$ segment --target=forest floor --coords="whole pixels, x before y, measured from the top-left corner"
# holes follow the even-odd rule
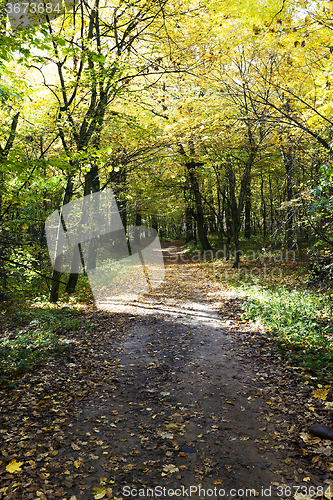
[[[333,468],[331,442],[315,438],[308,433],[308,426],[314,423],[328,423],[326,413],[321,410],[321,400],[313,398],[315,387],[310,377],[299,377],[296,370],[285,364],[262,326],[241,320],[241,300],[207,273],[199,263],[172,262],[166,258],[166,280],[159,288],[118,312],[88,308],[81,313],[90,324],[90,328],[83,327],[77,333],[63,332],[62,336],[71,342],[71,348],[25,376],[15,388],[0,390],[1,418],[0,498],[82,500],[108,498],[116,499],[178,496],[182,498],[249,498],[295,499],[331,498],[329,487]]]

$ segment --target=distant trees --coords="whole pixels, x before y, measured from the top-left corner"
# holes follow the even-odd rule
[[[182,234],[189,240],[196,240],[204,251],[212,248],[210,233],[215,232],[235,256],[233,264],[237,268],[243,238],[271,238],[288,248],[303,244],[316,250],[331,251],[332,124],[332,63],[330,3],[324,2],[325,9],[312,5],[307,14],[295,1],[278,7],[270,0],[265,8],[245,9],[245,1],[236,9],[232,2],[181,2],[170,0],[104,3],[99,0],[79,1],[65,5],[60,16],[44,17],[42,25],[14,30],[7,25],[0,51],[1,93],[0,172],[0,273],[3,277],[2,293],[16,278],[26,282],[32,270],[47,278],[49,299],[57,303],[61,289],[73,294],[78,278],[78,248],[74,249],[71,272],[67,275],[50,269],[43,226],[46,217],[70,201],[112,186],[124,226],[140,223],[158,228],[162,237],[175,238]],[[94,265],[94,251],[91,247],[90,265]]]

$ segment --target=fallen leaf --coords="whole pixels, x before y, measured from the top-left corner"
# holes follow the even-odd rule
[[[106,488],[93,488],[94,494],[94,499],[96,500],[98,500],[103,499],[107,492]]]
[[[163,468],[162,476],[169,474],[172,474],[179,471],[179,468],[172,464],[168,464],[170,465],[165,465]]]
[[[300,437],[303,441],[303,442],[307,443],[310,439],[310,435],[306,433],[300,433]]]
[[[21,471],[21,466],[22,466],[24,462],[16,462],[16,460],[12,460],[6,467],[6,471],[10,473],[15,473]]]
[[[319,399],[325,401],[327,397],[329,390],[330,389],[320,388],[315,391],[313,395],[314,398]]]
[[[173,439],[173,435],[172,433],[162,432],[161,431],[160,435],[162,438],[167,439]]]

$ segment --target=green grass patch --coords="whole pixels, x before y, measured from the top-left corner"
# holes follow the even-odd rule
[[[15,338],[3,339],[0,342],[0,383],[7,385],[14,386],[16,378],[43,362],[48,356],[58,354],[68,348],[68,344],[61,343],[57,335],[49,331],[39,330],[33,332],[23,333],[18,333]]]
[[[69,348],[70,343],[66,341],[66,334],[76,331],[82,326],[84,321],[73,308],[60,309],[46,303],[39,302],[38,304],[7,306],[0,309],[1,318],[4,324],[0,339],[0,384],[14,386],[22,375],[44,362],[50,356],[60,354]]]
[[[244,318],[253,321],[258,321],[265,326],[271,338],[278,346],[284,359],[291,364],[312,372],[317,377],[328,380],[333,380],[333,292],[327,287],[324,292],[308,286],[309,276],[309,263],[292,258],[284,252],[278,250],[268,251],[262,248],[256,248],[256,259],[248,258],[246,252],[242,260],[240,269],[232,269],[232,262],[220,259],[202,264],[219,281],[226,283],[234,291],[245,299],[243,306],[245,311]]]
[[[319,295],[310,291],[293,289],[291,290],[282,285],[277,290],[271,290],[259,285],[246,285],[240,288],[246,299],[244,303],[245,318],[254,321],[259,321],[265,325],[271,333],[272,338],[276,341],[285,356],[289,358],[292,363],[312,371],[318,376],[333,379],[333,322],[328,297]]]

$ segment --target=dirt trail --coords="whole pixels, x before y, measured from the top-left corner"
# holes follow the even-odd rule
[[[2,432],[5,438],[4,459],[0,471],[2,482],[2,498],[87,500],[93,498],[148,498],[146,488],[153,488],[153,497],[166,498],[172,497],[171,489],[177,489],[176,495],[182,498],[216,498],[247,498],[255,495],[259,498],[287,498],[279,486],[285,483],[274,471],[281,469],[286,454],[281,448],[273,451],[264,447],[274,429],[265,418],[268,413],[260,408],[266,403],[256,395],[254,365],[235,345],[235,337],[230,320],[220,315],[221,286],[207,277],[197,264],[167,263],[167,275],[165,283],[153,293],[127,306],[121,313],[99,312],[92,315],[92,332],[81,331],[79,335],[73,337],[73,348],[67,356],[53,361],[33,374],[27,375],[19,388],[2,394]],[[22,463],[22,471],[10,474],[5,468],[10,459]]]

